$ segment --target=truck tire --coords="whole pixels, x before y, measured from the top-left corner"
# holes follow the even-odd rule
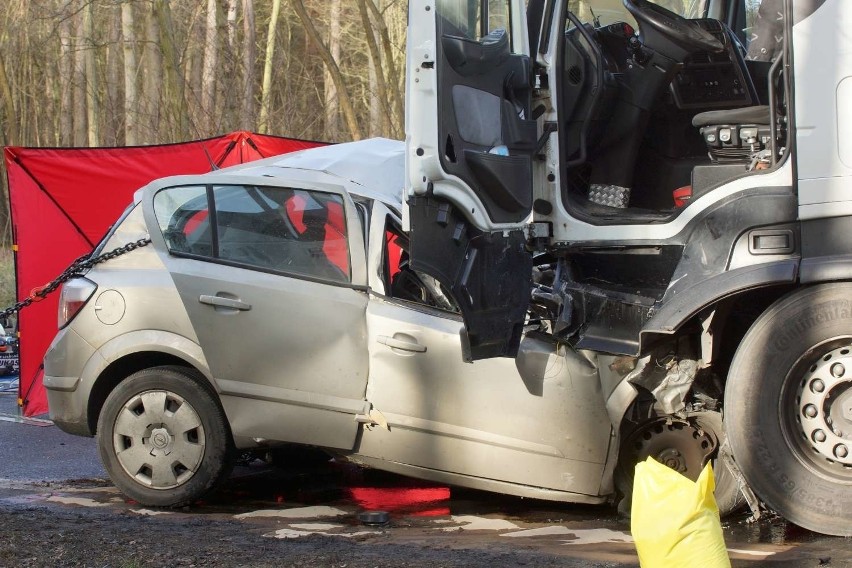
[[[183,505],[197,500],[215,488],[231,472],[234,456],[233,443],[227,420],[213,393],[202,383],[203,379],[191,370],[180,367],[156,367],[137,372],[119,384],[107,397],[98,421],[98,448],[103,463],[111,479],[124,494],[143,505],[164,507]]]
[[[785,518],[807,529],[826,534],[842,536],[852,536],[852,283],[834,283],[797,290],[774,303],[755,322],[740,345],[732,362],[725,393],[725,424],[733,456],[746,479],[760,499]]]

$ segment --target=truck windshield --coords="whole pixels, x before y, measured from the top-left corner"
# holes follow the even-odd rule
[[[626,22],[635,28],[637,23],[623,5],[622,0],[569,0],[568,7],[582,22],[592,24],[596,26],[603,26],[617,22]],[[692,19],[705,17],[707,10],[707,0],[650,0],[653,2],[686,18]]]

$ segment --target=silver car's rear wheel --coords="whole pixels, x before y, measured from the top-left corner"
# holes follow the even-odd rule
[[[202,378],[190,370],[177,367],[159,367],[140,371],[119,384],[106,400],[99,419],[98,432],[100,454],[111,479],[126,495],[142,504],[152,506],[176,506],[196,500],[216,486],[230,471],[234,454],[229,428],[223,412],[213,394],[204,386]]]
[[[157,489],[171,489],[189,481],[196,472],[203,458],[206,442],[204,429],[198,414],[189,402],[175,393],[167,390],[152,390],[138,394],[126,402],[115,420],[113,431],[113,442],[117,459],[126,474],[147,486]]]

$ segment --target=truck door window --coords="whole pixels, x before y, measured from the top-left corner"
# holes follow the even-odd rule
[[[511,21],[510,0],[478,0],[465,3],[448,0],[439,0],[439,12],[445,21],[445,27],[448,23],[454,35],[477,41],[498,29],[511,33]]]
[[[624,8],[622,0],[569,0],[568,9],[573,13],[584,23],[588,23],[598,27],[604,26],[618,22],[625,22],[631,25],[635,30],[637,23],[630,13]],[[707,15],[708,0],[648,0],[688,19],[702,18]]]
[[[782,52],[784,32],[784,11],[783,0],[745,0],[745,26],[743,33],[747,50],[746,59],[754,61],[774,61]]]

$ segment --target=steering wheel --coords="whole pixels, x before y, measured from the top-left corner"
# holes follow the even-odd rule
[[[685,18],[648,0],[623,0],[624,6],[640,24],[644,23],[654,28],[657,32],[683,47],[712,52],[721,52],[725,50],[723,43],[707,31],[699,27],[696,22]]]

